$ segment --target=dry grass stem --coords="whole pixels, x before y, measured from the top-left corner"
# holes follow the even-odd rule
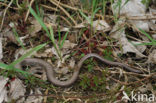
[[[2,31],[3,25],[7,11],[9,7],[10,7],[13,2],[13,0],[10,1],[10,2],[4,11],[2,20],[0,28],[0,31]]]
[[[51,7],[43,4],[41,4],[41,6],[47,9],[58,12],[60,11],[56,8]]]
[[[65,13],[67,17],[69,17],[74,24],[75,25],[77,25],[76,21],[75,21],[65,9],[58,4],[59,3],[54,2],[54,0],[49,0],[50,2],[59,8]]]
[[[30,13],[29,8],[28,10],[25,17],[24,21],[26,22],[28,17]],[[32,4],[33,4],[35,0],[31,0],[30,4],[28,5],[32,6]]]

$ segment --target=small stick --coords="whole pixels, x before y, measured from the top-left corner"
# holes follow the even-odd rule
[[[13,2],[13,0],[11,0],[7,7],[6,8],[4,12],[1,24],[0,29],[0,31],[2,31],[4,20],[8,9],[11,5]]]
[[[58,12],[59,10],[55,8],[42,4],[41,5],[41,6],[47,9],[51,9],[50,10]]]
[[[128,83],[127,82],[123,82],[111,77],[110,79],[111,79],[123,85],[130,85],[140,83],[143,81],[144,81],[150,78],[151,77],[153,76],[151,75],[147,76],[147,77],[137,81]]]
[[[5,6],[7,7],[8,5],[4,3],[0,2],[0,5]],[[8,7],[15,10],[18,10],[18,8],[12,7]]]
[[[54,2],[54,0],[48,0],[56,6],[60,8],[71,20],[74,24],[75,25],[77,25],[76,21],[75,21],[65,9],[58,4],[59,3]]]
[[[18,0],[16,0],[16,5],[19,6],[17,7],[21,9],[22,7],[19,5]]]
[[[70,6],[59,2],[56,0],[52,0],[59,4],[63,7],[76,11],[82,10],[75,7]],[[102,18],[104,17],[100,14],[95,14],[95,16]],[[113,18],[113,16],[107,15],[104,16],[106,17]],[[81,11],[88,14],[89,14],[89,12],[84,10]]]
[[[69,26],[73,26],[72,25],[65,17],[61,16],[59,17],[62,18]]]
[[[129,20],[156,20],[156,16],[152,15],[145,15],[143,16],[130,16],[126,18]],[[59,3],[60,5],[66,8],[68,8],[75,11],[81,10],[75,7],[70,6],[59,2]],[[100,17],[102,18],[103,16],[99,14],[95,14],[95,16]],[[113,16],[107,15],[104,16],[106,17],[113,18]],[[88,11],[82,10],[83,11],[81,12],[88,13]],[[58,2],[57,0],[52,0],[55,1],[57,4]],[[122,16],[121,15],[121,17],[122,17]]]
[[[26,16],[24,20],[26,22],[28,17],[30,13],[29,8],[26,14]],[[32,5],[33,4],[35,0],[31,0],[30,5],[31,7]]]
[[[24,97],[33,96],[37,96],[35,97],[42,96],[51,97],[61,99],[63,99],[63,97],[68,98],[76,98],[74,99],[78,98],[85,99],[91,98],[95,98],[105,96],[108,94],[106,93],[100,93],[95,95],[90,95],[86,96],[88,95],[84,96],[76,96],[70,95],[72,96],[68,95],[70,96],[65,95],[63,96],[55,94],[44,95],[40,94],[33,94],[21,96],[20,95],[19,99]]]
[[[129,20],[156,20],[156,15],[145,15],[141,16],[130,16],[126,18]]]

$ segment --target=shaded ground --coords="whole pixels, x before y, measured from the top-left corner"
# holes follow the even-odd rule
[[[132,101],[133,93],[137,95],[134,101],[146,102],[151,100],[154,103],[153,99],[150,99],[152,93],[155,97],[155,87],[156,89],[154,74],[155,76],[156,60],[156,52],[155,48],[156,42],[155,38],[156,31],[154,18],[155,11],[151,13],[150,10],[155,10],[155,5],[154,0],[150,2],[144,0],[137,5],[135,9],[139,13],[144,15],[138,16],[131,15],[135,12],[127,10],[131,3],[135,6],[135,2],[122,0],[126,4],[119,2],[113,2],[106,0],[99,1],[97,0],[74,0],[76,1],[70,0],[69,1],[63,0],[59,1],[55,0],[35,1],[33,0],[28,2],[20,0],[3,1],[0,0],[0,23],[1,25],[0,32],[2,47],[1,44],[0,57],[1,61],[6,64],[10,66],[8,71],[4,65],[0,64],[1,70],[1,76],[9,77],[6,81],[6,85],[0,86],[4,91],[7,87],[9,93],[7,95],[11,102],[16,102],[22,99],[22,95],[24,103],[29,103],[33,101],[36,103],[41,103],[45,102],[49,103],[53,102],[54,103],[70,102],[74,103],[81,102],[89,103],[93,102],[104,103],[111,103],[113,102],[118,103]],[[86,60],[82,68],[79,76],[76,82],[68,88],[65,88],[54,86],[47,80],[45,71],[44,71],[39,67],[33,67],[28,71],[35,72],[32,70],[37,69],[34,76],[29,76],[24,79],[18,79],[19,71],[12,69],[21,56],[25,54],[25,58],[30,57],[42,59],[50,63],[58,69],[54,70],[58,73],[57,77],[61,80],[65,80],[71,77],[71,73],[81,58],[90,53],[96,53],[107,60],[116,61],[127,64],[131,67],[143,71],[142,74],[135,73],[126,71],[122,68],[105,64],[98,60],[93,58]],[[22,87],[19,87],[19,91],[15,88],[18,83]],[[144,94],[144,100],[137,98]],[[6,79],[2,78],[0,83]],[[34,53],[27,53],[32,50]],[[117,7],[114,9],[111,7],[113,6]],[[46,43],[45,47],[41,47]],[[16,84],[13,86],[13,81]],[[3,97],[0,98],[3,102]],[[147,19],[147,14],[149,15]],[[12,91],[10,89],[12,86]]]

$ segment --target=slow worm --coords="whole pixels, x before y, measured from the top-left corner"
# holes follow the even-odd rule
[[[93,53],[89,53],[91,54],[88,54],[81,59],[80,60],[78,63],[78,64],[75,68],[72,76],[69,80],[65,81],[61,81],[57,79],[56,79],[55,75],[54,68],[52,65],[47,62],[40,59],[32,58],[27,58],[22,61],[15,66],[16,68],[23,69],[21,68],[25,65],[33,66],[37,65],[40,66],[45,69],[48,80],[53,84],[57,86],[64,87],[70,86],[71,85],[77,80],[80,70],[80,69],[82,66],[85,60],[92,57],[96,58],[100,60],[104,63],[112,66],[116,66],[123,67],[125,70],[136,73],[144,73],[141,71],[130,67],[126,64],[117,62],[110,61],[103,58],[97,54]]]

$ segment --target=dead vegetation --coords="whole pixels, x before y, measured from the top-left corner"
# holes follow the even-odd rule
[[[155,102],[156,92],[155,78],[156,60],[156,9],[155,0],[78,0],[0,0],[0,61],[1,59],[0,68],[0,103],[4,102],[15,103],[71,103],[89,103],[93,102],[108,103],[118,103],[122,102],[126,103],[131,102]],[[96,53],[107,60],[116,61],[127,64],[132,67],[144,72],[141,74],[125,71],[122,67],[116,67],[102,63],[101,61],[91,58],[85,61],[77,80],[72,86],[65,88],[54,86],[47,80],[46,73],[40,66],[32,67],[25,67],[25,72],[13,67],[18,63],[24,59],[30,57],[42,59],[52,64],[56,68],[55,71],[58,79],[63,81],[70,78],[73,70],[77,65],[78,61],[84,56],[90,53]],[[19,78],[19,75],[26,75],[25,79]],[[135,98],[132,98],[134,94],[136,94]],[[28,72],[34,75],[27,74]],[[138,97],[143,95],[143,97]]]

